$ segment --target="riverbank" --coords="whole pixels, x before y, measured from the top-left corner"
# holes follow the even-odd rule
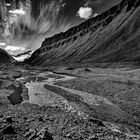
[[[0,82],[0,90],[1,94],[0,99],[0,139],[7,140],[33,140],[41,140],[45,139],[62,140],[73,140],[77,139],[90,140],[94,139],[105,140],[121,139],[127,140],[131,139],[138,140],[140,136],[139,117],[140,114],[139,109],[139,69],[121,69],[81,68],[70,69],[65,67],[61,67],[53,69],[51,68],[53,72],[48,71],[49,68],[44,69],[37,68],[29,69],[21,67],[16,67],[12,69],[4,69],[1,71]],[[14,100],[14,105],[8,98],[12,96]]]

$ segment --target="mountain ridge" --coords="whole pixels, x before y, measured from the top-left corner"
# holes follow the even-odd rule
[[[131,60],[127,58],[123,59],[124,55],[125,54],[120,53],[122,57],[118,59],[118,55],[116,55],[116,51],[123,50],[121,46],[119,50],[116,50],[118,43],[123,43],[121,44],[127,43],[126,40],[131,37],[133,33],[137,32],[137,29],[139,29],[139,20],[137,17],[139,16],[139,12],[140,0],[123,0],[121,3],[109,9],[109,10],[94,18],[92,18],[84,22],[77,26],[73,27],[67,31],[63,33],[57,34],[52,37],[48,38],[45,39],[39,49],[35,51],[29,59],[25,60],[25,64],[26,63],[33,65],[40,65],[54,64],[56,65],[62,62],[63,63],[69,63],[94,62],[104,62],[111,61],[110,59],[106,60],[106,56],[108,52],[107,50],[111,51],[115,51],[110,54],[110,55],[114,55],[112,57],[112,61],[126,61]],[[126,30],[130,30],[129,36],[128,34]],[[132,27],[131,30],[128,26],[131,25]],[[136,41],[136,37],[134,41],[135,43]],[[138,43],[139,45],[139,41],[138,39]],[[126,51],[122,52],[125,53]],[[135,27],[133,27],[134,24]],[[121,40],[120,38],[121,35]],[[119,41],[114,41],[117,40]],[[108,48],[110,45],[109,49]],[[129,21],[129,25],[128,24]]]
[[[0,48],[0,63],[4,63],[2,64],[7,63],[15,63],[16,61],[17,60],[13,60],[15,59],[4,50]]]

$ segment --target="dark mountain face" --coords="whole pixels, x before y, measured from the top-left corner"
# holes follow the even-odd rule
[[[0,63],[11,63],[16,62],[7,52],[2,49],[0,49]]]
[[[100,62],[98,63],[106,62],[139,61],[140,59],[140,4],[140,0],[123,0],[121,3],[100,15],[94,18],[92,18],[81,24],[72,28],[64,33],[60,33],[50,38],[46,38],[43,42],[41,48],[34,52],[30,58],[25,62],[34,65],[47,65],[51,64],[55,65],[72,63],[91,63]]]

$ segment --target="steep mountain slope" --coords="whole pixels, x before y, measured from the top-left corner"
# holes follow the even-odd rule
[[[7,53],[7,52],[2,49],[0,49],[0,63],[12,63],[16,61]]]
[[[100,63],[105,62],[139,61],[140,57],[140,4],[140,0],[124,0],[118,5],[113,7],[104,13],[94,18],[92,18],[81,24],[63,33],[58,34],[50,38],[46,38],[42,44],[41,48],[34,52],[30,58],[25,61],[27,63],[33,65],[47,65],[51,64],[55,65],[73,63],[92,63],[96,62]]]

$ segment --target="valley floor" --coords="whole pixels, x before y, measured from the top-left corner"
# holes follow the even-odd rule
[[[8,68],[2,67],[0,73],[0,139],[4,140],[67,140],[139,140],[140,138],[140,68],[131,68],[90,68],[92,67],[84,68],[62,67],[53,67],[44,69],[35,67],[14,67]]]

